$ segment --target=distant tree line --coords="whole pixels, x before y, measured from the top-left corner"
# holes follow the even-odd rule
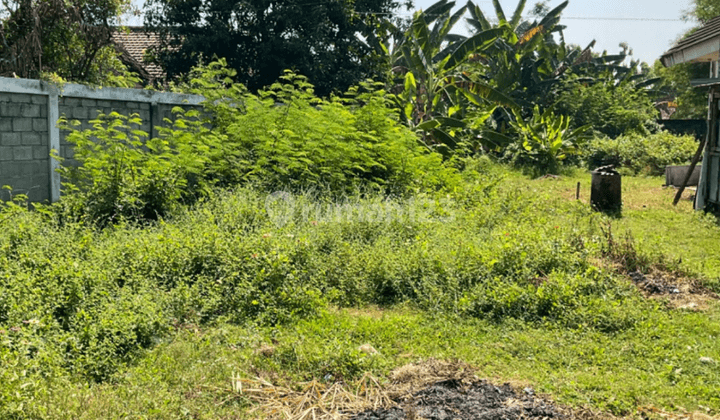
[[[658,131],[656,105],[663,101],[676,105],[675,117],[701,117],[705,114],[703,94],[691,88],[689,82],[704,70],[699,64],[665,68],[657,61],[653,66],[633,60],[629,44],[620,44],[618,53],[593,52],[594,42],[585,47],[566,43],[561,19],[567,0],[552,9],[541,1],[526,14],[527,0],[519,0],[512,13],[506,14],[498,0],[493,1],[491,16],[470,0],[464,6],[448,0],[441,0],[406,19],[399,13],[412,9],[412,0],[185,0],[148,0],[143,8],[146,30],[160,35],[160,45],[147,52],[146,59],[162,65],[169,80],[188,83],[194,69],[220,60],[233,70],[228,84],[241,84],[252,93],[276,83],[287,69],[305,76],[319,98],[341,93],[369,78],[381,83],[391,95],[400,120],[415,131],[424,146],[447,157],[487,152],[508,161],[556,172],[562,162],[576,160],[589,138],[616,138],[627,135],[648,136]],[[1,0],[5,6],[0,18],[0,74],[114,85],[128,84],[134,80],[119,60],[110,36],[131,8],[130,0]],[[690,14],[703,21],[720,10],[717,1],[696,0]],[[462,21],[469,28],[470,36],[459,35],[452,30]]]

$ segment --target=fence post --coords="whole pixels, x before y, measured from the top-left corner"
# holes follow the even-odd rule
[[[45,83],[49,93],[48,100],[48,131],[50,154],[54,151],[59,157],[60,153],[60,131],[57,124],[59,117],[59,93],[57,87],[49,84]],[[60,173],[58,171],[60,165],[56,159],[49,157],[49,164],[50,198],[53,203],[59,201],[60,197],[61,183]]]

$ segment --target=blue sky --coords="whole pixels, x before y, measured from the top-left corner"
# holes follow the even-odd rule
[[[627,42],[634,52],[633,57],[652,64],[661,54],[669,49],[677,38],[694,26],[693,22],[680,21],[683,11],[690,9],[691,0],[571,0],[564,12],[561,22],[568,27],[565,33],[566,42],[587,46],[594,38],[597,42],[594,51],[601,52],[606,49],[609,53],[618,53],[620,42]],[[507,16],[512,15],[519,0],[499,0]],[[492,0],[475,1],[486,12],[486,16],[495,16]],[[437,0],[414,0],[416,8],[426,8]],[[548,6],[552,8],[560,4],[563,0],[549,0]],[[528,0],[525,11],[530,11],[537,0]],[[461,22],[456,27],[459,33],[467,34]],[[637,20],[602,20],[602,18],[620,18]],[[129,24],[141,25],[140,19],[133,19]],[[143,0],[133,0],[134,5],[141,5]],[[456,0],[457,5],[465,4],[465,0]]]
[[[567,42],[587,46],[594,38],[597,42],[594,50],[598,52],[606,50],[610,53],[620,52],[619,43],[626,41],[633,50],[633,58],[642,60],[651,64],[670,48],[678,38],[696,23],[679,21],[684,11],[690,9],[691,0],[570,0],[561,20],[566,27],[565,36]],[[518,0],[499,0],[506,15],[511,15],[517,6]],[[489,16],[495,16],[492,0],[474,2]],[[416,8],[426,8],[437,0],[415,0]],[[562,3],[562,0],[549,0],[548,5],[551,9]],[[528,0],[525,10],[529,12],[537,1]],[[639,20],[601,20],[597,18],[622,18]],[[459,0],[457,4],[464,4],[464,0]],[[572,18],[592,18],[590,19],[570,19]],[[462,25],[458,24],[457,28],[462,29]]]

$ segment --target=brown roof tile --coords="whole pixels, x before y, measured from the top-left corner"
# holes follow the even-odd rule
[[[160,38],[157,33],[149,32],[145,32],[144,27],[126,27],[121,30],[114,31],[112,36],[114,41],[126,51],[131,58],[142,65],[149,75],[155,79],[165,79],[165,73],[159,65],[145,62],[144,58],[147,50],[151,47],[160,45]]]

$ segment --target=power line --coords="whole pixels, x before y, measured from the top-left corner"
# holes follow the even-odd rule
[[[574,20],[597,21],[618,21],[653,22],[688,22],[687,20],[678,18],[657,18],[635,17],[614,17],[592,16],[570,16],[566,17],[561,15],[560,20]],[[402,17],[410,17],[414,16],[415,12],[363,12],[357,11],[354,13],[361,15],[389,16]],[[319,2],[314,0],[310,0],[309,2],[296,4],[293,6],[308,7],[327,5],[327,2]],[[538,19],[538,16],[523,16],[524,20]],[[479,0],[475,3],[492,3],[491,1]],[[489,22],[497,23],[499,20],[490,18]]]
[[[589,20],[612,21],[642,21],[665,22],[687,22],[686,20],[680,19],[656,18],[650,18],[628,17],[561,17],[561,19],[578,20]]]
[[[574,16],[566,17],[561,15],[560,20],[591,20],[598,21],[636,21],[659,22],[689,22],[686,20],[678,18],[674,19],[670,18],[654,18],[632,17],[606,17]],[[380,15],[391,16],[406,17],[413,16],[413,13],[402,13],[380,12],[356,12],[357,14],[364,15]],[[524,16],[523,18],[527,20],[532,19],[536,19],[539,17],[533,16]],[[487,19],[491,22],[497,23],[498,19]]]

